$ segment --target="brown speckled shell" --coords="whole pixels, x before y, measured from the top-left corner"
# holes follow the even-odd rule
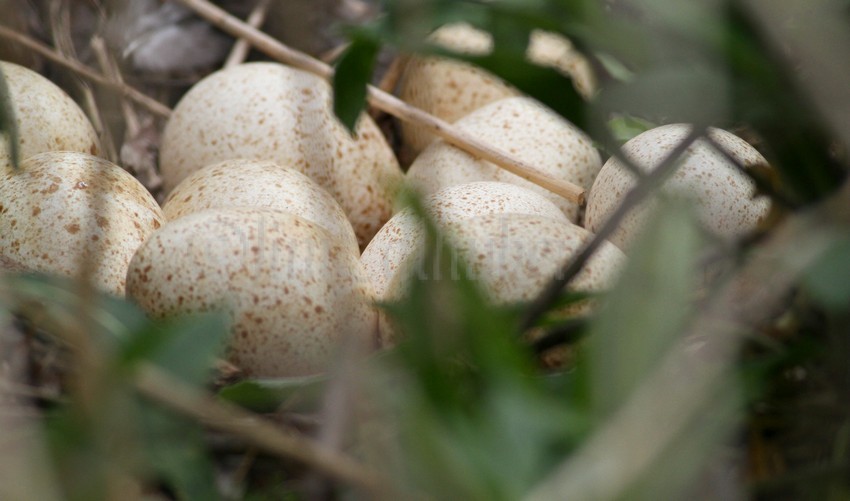
[[[168,220],[174,220],[189,214],[212,208],[256,207],[286,211],[318,224],[350,247],[355,254],[359,255],[358,243],[352,227],[341,207],[328,192],[308,177],[293,169],[283,167],[271,161],[236,159],[222,162],[203,168],[182,181],[169,195],[164,204],[163,210]]]
[[[590,139],[579,129],[554,113],[529,98],[516,97],[501,100],[477,110],[457,122],[456,126],[486,143],[495,145],[553,177],[569,181],[585,188],[590,188],[601,166],[601,160]],[[571,221],[576,221],[578,214],[577,205],[486,161],[477,159],[439,139],[421,153],[407,173],[408,183],[425,193],[432,193],[448,186],[476,181],[494,181],[507,182],[531,189],[545,196],[556,204]]]
[[[722,238],[734,238],[752,232],[769,211],[770,205],[769,198],[762,196],[755,197],[755,184],[703,139],[688,147],[682,163],[673,176],[667,180],[663,188],[665,192],[688,197],[694,201],[700,221],[712,233]],[[588,196],[584,226],[593,232],[597,232],[635,184],[634,176],[613,157],[603,166]],[[684,124],[670,124],[647,131],[628,141],[622,151],[646,172],[653,171],[688,134],[691,126]],[[738,137],[726,131],[712,128],[709,132],[712,138],[744,166],[767,165],[766,161],[754,148]],[[649,214],[653,203],[649,201],[628,214],[609,240],[622,249],[627,249],[633,241]]]
[[[127,268],[133,253],[165,221],[162,211],[150,193],[131,175],[108,161],[84,153],[70,152],[46,152],[30,157],[22,163],[20,173],[7,168],[0,171],[0,255],[11,267],[69,276],[78,274],[83,257],[97,261],[93,282],[103,290],[123,296]]]
[[[439,57],[411,57],[405,65],[398,87],[398,95],[403,100],[449,122],[453,122],[492,102],[520,94],[516,90],[491,73],[466,63]],[[575,79],[576,88],[585,96],[590,95],[595,87],[595,80],[590,65],[584,57],[575,51],[569,41],[557,34],[539,31],[534,31],[531,36],[527,59],[539,65],[552,67]],[[466,24],[459,23],[445,26],[434,32],[431,37],[434,43],[449,49],[468,54],[483,55],[492,51],[493,42],[490,34]],[[421,152],[434,140],[434,136],[422,127],[401,122],[402,138],[414,154]]]
[[[509,214],[489,214],[458,220],[445,226],[447,237],[456,249],[460,258],[466,263],[470,276],[478,281],[482,289],[492,302],[503,305],[529,301],[536,297],[565,262],[578,251],[592,236],[588,231],[571,223],[539,215]],[[605,242],[571,283],[570,291],[601,291],[611,287],[625,262],[624,254],[613,245]],[[422,252],[403,262],[401,271],[395,274],[386,289],[385,299],[390,302],[404,298]],[[395,334],[383,314],[380,321],[382,338],[392,340]]]
[[[436,224],[441,227],[467,218],[489,214],[523,214],[543,216],[569,223],[569,221],[552,202],[532,191],[512,184],[495,182],[475,182],[445,188],[427,197],[424,201],[426,208]],[[423,241],[424,233],[421,226],[410,210],[403,210],[397,214],[380,230],[361,255],[361,260],[374,287],[377,299],[382,300],[387,286],[403,261],[413,254]]]
[[[8,85],[10,99],[16,118],[19,136],[20,159],[24,160],[38,153],[49,151],[77,151],[97,155],[101,152],[100,142],[93,127],[82,110],[63,90],[41,75],[29,69],[12,63],[0,61],[0,67]],[[10,163],[9,154],[5,134],[0,134],[0,166]]]
[[[366,115],[361,117],[357,130],[357,138],[353,138],[332,114],[330,86],[319,77],[275,63],[249,63],[221,70],[205,78],[186,93],[176,107],[164,130],[160,158],[160,165],[166,189],[170,190],[190,174],[210,164],[234,158],[269,160],[302,172],[328,190],[341,205],[352,224],[362,248],[391,215],[394,196],[402,174],[394,155],[375,123]]]
[[[267,209],[213,209],[189,215],[169,223],[156,233],[138,250],[131,263],[127,279],[127,294],[154,317],[222,308],[231,315],[233,324],[228,357],[249,375],[259,377],[280,377],[312,374],[326,370],[343,338],[348,335],[367,343],[374,343],[376,332],[376,313],[371,304],[371,287],[357,258],[349,248],[316,224],[289,213]]]

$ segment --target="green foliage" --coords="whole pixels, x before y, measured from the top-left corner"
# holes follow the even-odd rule
[[[835,311],[845,310],[850,304],[850,238],[843,234],[836,235],[827,250],[815,264],[808,271],[804,279],[805,286],[814,299],[828,308]]]
[[[364,35],[355,37],[338,62],[333,77],[333,98],[334,112],[348,130],[353,134],[361,113],[365,108],[365,102],[367,94],[367,86],[370,81],[380,45],[373,39]]]
[[[440,498],[453,499],[516,499],[529,489],[587,429],[586,413],[576,404],[546,391],[545,381],[535,376],[529,352],[513,334],[518,318],[509,311],[489,305],[475,282],[469,279],[462,263],[453,267],[454,260],[440,257],[457,255],[438,235],[433,225],[429,224],[429,250],[417,278],[412,282],[406,299],[386,308],[404,338],[386,364],[394,386],[403,385],[382,400],[391,407],[400,435],[405,473],[415,486]]]
[[[226,320],[221,314],[208,314],[158,322],[149,320],[135,305],[112,296],[96,294],[85,303],[76,282],[39,275],[4,276],[0,286],[15,303],[3,305],[7,310],[25,316],[49,332],[58,333],[65,329],[87,333],[88,353],[75,355],[78,360],[95,360],[94,364],[79,383],[79,394],[68,402],[50,407],[45,423],[45,430],[53,455],[55,468],[67,499],[104,499],[116,478],[137,476],[159,480],[171,488],[180,499],[215,499],[219,497],[214,485],[212,465],[199,424],[141,398],[136,392],[133,381],[134,367],[143,364],[156,365],[183,382],[201,385],[209,378],[209,369],[214,356],[221,352],[228,329]],[[81,311],[91,313],[87,317],[79,315]]]
[[[629,256],[629,261],[618,285],[601,308],[588,341],[587,362],[591,372],[591,391],[594,413],[602,419],[614,411],[626,400],[665,355],[670,346],[676,341],[694,310],[692,295],[696,285],[698,251],[703,245],[697,225],[686,203],[668,203],[660,206]]]

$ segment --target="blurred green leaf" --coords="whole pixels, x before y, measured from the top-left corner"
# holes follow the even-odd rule
[[[230,331],[228,318],[226,314],[218,312],[210,312],[157,321],[148,328],[138,331],[135,336],[124,344],[122,355],[124,363],[145,362],[156,364],[178,378],[189,383],[200,384],[207,380],[215,358],[224,351],[227,337]]]
[[[621,144],[626,142],[638,135],[657,126],[657,124],[641,118],[630,115],[619,114],[608,120],[608,126],[614,139]]]
[[[685,201],[660,199],[662,202],[630,252],[628,262],[615,289],[610,293],[596,315],[587,346],[587,362],[591,377],[591,390],[595,415],[601,418],[610,414],[626,401],[677,339],[693,311],[692,292],[697,284],[697,259],[702,240],[700,231],[689,206]]]
[[[383,400],[391,409],[400,430],[402,460],[388,458],[384,461],[403,465],[411,482],[438,499],[515,499],[520,497],[580,439],[590,426],[585,408],[567,400],[564,394],[549,395],[546,381],[536,377],[530,351],[515,334],[518,319],[515,309],[490,306],[476,283],[467,276],[464,265],[455,259],[457,255],[440,236],[416,200],[412,206],[428,227],[428,245],[425,259],[403,300],[386,308],[402,335],[396,350],[387,359],[394,390],[391,395],[379,390]]]
[[[173,490],[178,499],[188,501],[201,499],[208,500],[215,500],[221,497],[216,487],[214,472],[210,454],[206,445],[203,431],[198,424],[145,401],[139,400],[136,417],[148,466],[156,476]]]
[[[667,66],[638,73],[629,81],[613,84],[599,93],[595,101],[595,111],[604,122],[612,114],[639,116],[656,123],[671,123],[678,122],[704,124],[721,124],[729,118],[728,78],[720,68],[703,65],[689,64],[678,66]]]
[[[335,114],[349,131],[353,134],[358,120],[366,105],[367,87],[371,79],[376,59],[380,46],[376,40],[365,36],[355,36],[337,63],[333,79],[333,105]]]
[[[328,381],[328,375],[311,376],[275,379],[259,379],[242,381],[222,388],[218,393],[219,398],[241,406],[255,412],[266,413],[275,411],[286,403],[288,410],[305,409],[315,409],[321,404],[321,399]]]
[[[850,237],[842,235],[836,237],[827,250],[807,272],[804,277],[804,283],[808,291],[816,301],[833,310],[846,310],[850,304]]]
[[[4,73],[0,68],[0,134],[5,135],[6,149],[13,168],[18,169],[20,165],[20,157],[18,131],[17,121],[13,105]]]

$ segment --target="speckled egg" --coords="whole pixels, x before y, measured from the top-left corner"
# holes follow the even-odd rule
[[[425,198],[424,205],[434,222],[441,227],[467,218],[488,214],[522,214],[543,216],[569,223],[568,219],[553,203],[534,191],[513,184],[494,182],[475,182],[445,188]],[[361,260],[374,287],[377,299],[381,300],[389,283],[403,261],[411,255],[423,244],[424,232],[419,220],[409,208],[398,213],[380,230],[361,256]]]
[[[449,122],[454,122],[475,110],[494,101],[518,95],[518,91],[491,73],[467,63],[438,57],[411,57],[407,61],[399,81],[398,94],[402,100]],[[527,58],[538,65],[552,67],[573,78],[577,89],[585,96],[589,96],[595,87],[595,80],[590,65],[584,57],[575,51],[568,40],[554,33],[536,31],[531,34]],[[433,33],[431,39],[436,44],[455,51],[472,55],[483,55],[489,53],[493,46],[492,35],[462,22],[444,26]],[[414,154],[418,153],[434,140],[434,136],[420,126],[402,122],[401,129],[404,142]]]
[[[21,170],[16,172],[7,167],[0,172],[0,263],[7,268],[38,271],[67,276],[77,276],[84,258],[96,262],[92,282],[105,291],[118,295],[124,294],[127,267],[134,252],[164,221],[163,213],[151,194],[132,176],[119,167],[105,160],[84,153],[70,152],[45,152],[22,161]]]
[[[734,238],[752,232],[769,211],[770,203],[768,197],[756,196],[755,184],[707,141],[699,140],[688,148],[677,170],[666,182],[663,188],[665,192],[690,198],[694,201],[700,221],[712,233],[722,238]],[[596,233],[636,183],[634,176],[613,157],[604,164],[589,193],[585,217],[585,227]],[[690,132],[691,126],[684,124],[671,124],[652,129],[633,138],[622,147],[623,153],[645,172],[653,171]],[[735,135],[723,130],[713,128],[708,130],[712,139],[745,167],[767,165],[767,161],[750,145]],[[653,205],[651,200],[628,214],[609,240],[622,249],[627,249],[640,230]]]
[[[229,344],[229,359],[252,377],[284,377],[318,373],[327,369],[342,339],[349,337],[372,345],[376,338],[376,313],[371,303],[372,289],[358,259],[347,246],[318,225],[293,214],[269,209],[243,208],[239,209],[212,209],[192,214],[168,223],[148,240],[133,257],[127,276],[127,295],[154,317],[221,309],[231,316],[232,332]]]
[[[174,220],[189,214],[212,208],[256,207],[287,211],[317,224],[350,247],[353,252],[359,255],[358,242],[351,225],[342,209],[329,193],[308,177],[293,169],[284,167],[270,161],[236,159],[222,162],[206,167],[192,174],[171,191],[163,206],[163,210],[168,220]]]
[[[21,160],[42,152],[51,151],[77,151],[96,155],[100,154],[101,148],[97,134],[86,116],[80,108],[63,90],[47,79],[36,72],[13,63],[0,61],[0,67],[8,85],[10,99],[18,127],[18,142]],[[9,151],[5,134],[0,134],[0,164],[9,163]]]
[[[164,130],[160,158],[160,165],[166,189],[170,190],[192,173],[207,165],[234,158],[269,160],[302,172],[330,192],[345,211],[363,248],[391,214],[394,196],[402,174],[394,155],[375,123],[366,115],[361,117],[355,138],[332,115],[330,86],[317,76],[275,63],[249,63],[221,70],[206,77],[186,93],[176,107]]]
[[[564,263],[584,246],[593,235],[580,227],[565,221],[539,215],[509,214],[489,214],[458,220],[445,226],[446,238],[453,244],[459,258],[466,266],[470,277],[478,281],[483,291],[494,304],[505,305],[530,301],[539,295],[551,278],[557,274]],[[626,260],[623,253],[613,245],[606,242],[598,250],[572,282],[569,290],[590,292],[605,290],[612,286]],[[404,297],[423,254],[422,250],[402,263],[401,271],[395,274],[386,289],[385,298],[388,302],[396,301]],[[394,330],[382,314],[381,323],[381,336],[390,341],[396,336]],[[444,256],[444,262],[455,263],[457,259]],[[446,276],[441,279],[452,280],[453,276]]]
[[[552,177],[569,181],[586,189],[590,188],[601,166],[601,159],[590,138],[579,129],[553,112],[529,98],[515,97],[497,101],[475,111],[457,122],[456,126],[486,143],[496,145]],[[476,181],[497,181],[511,183],[534,190],[553,201],[571,221],[577,221],[579,209],[576,204],[488,162],[475,157],[439,139],[423,151],[411,166],[407,174],[407,182],[424,193],[432,193],[448,186]]]

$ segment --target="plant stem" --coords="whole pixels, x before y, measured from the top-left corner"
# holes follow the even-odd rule
[[[473,136],[449,123],[413,106],[382,90],[370,85],[368,89],[367,99],[371,105],[401,120],[421,126],[454,146],[480,158],[487,160],[516,175],[563,197],[579,205],[583,205],[585,198],[584,189],[572,183],[543,174],[534,167],[491,145],[484,143]],[[205,0],[178,0],[220,29],[232,35],[246,40],[259,50],[279,61],[301,70],[307,71],[328,80],[333,76],[333,69],[328,65],[304,53],[288,47],[258,29],[254,28]]]
[[[170,115],[171,111],[168,107],[137,90],[129,85],[115,82],[85,65],[75,61],[69,60],[49,47],[26,35],[0,24],[0,38],[5,38],[28,48],[48,59],[69,69],[83,77],[106,87],[112,88],[144,107],[154,114],[166,119]]]
[[[642,178],[634,188],[626,194],[618,208],[614,211],[602,227],[582,249],[565,263],[560,272],[553,278],[542,292],[530,305],[520,324],[520,330],[524,331],[533,326],[537,321],[549,308],[569,282],[579,273],[585,264],[597,250],[617,228],[624,217],[645,199],[673,173],[678,166],[678,160],[691,144],[703,135],[704,129],[695,126],[687,137],[680,142],[677,146],[652,173]]]

